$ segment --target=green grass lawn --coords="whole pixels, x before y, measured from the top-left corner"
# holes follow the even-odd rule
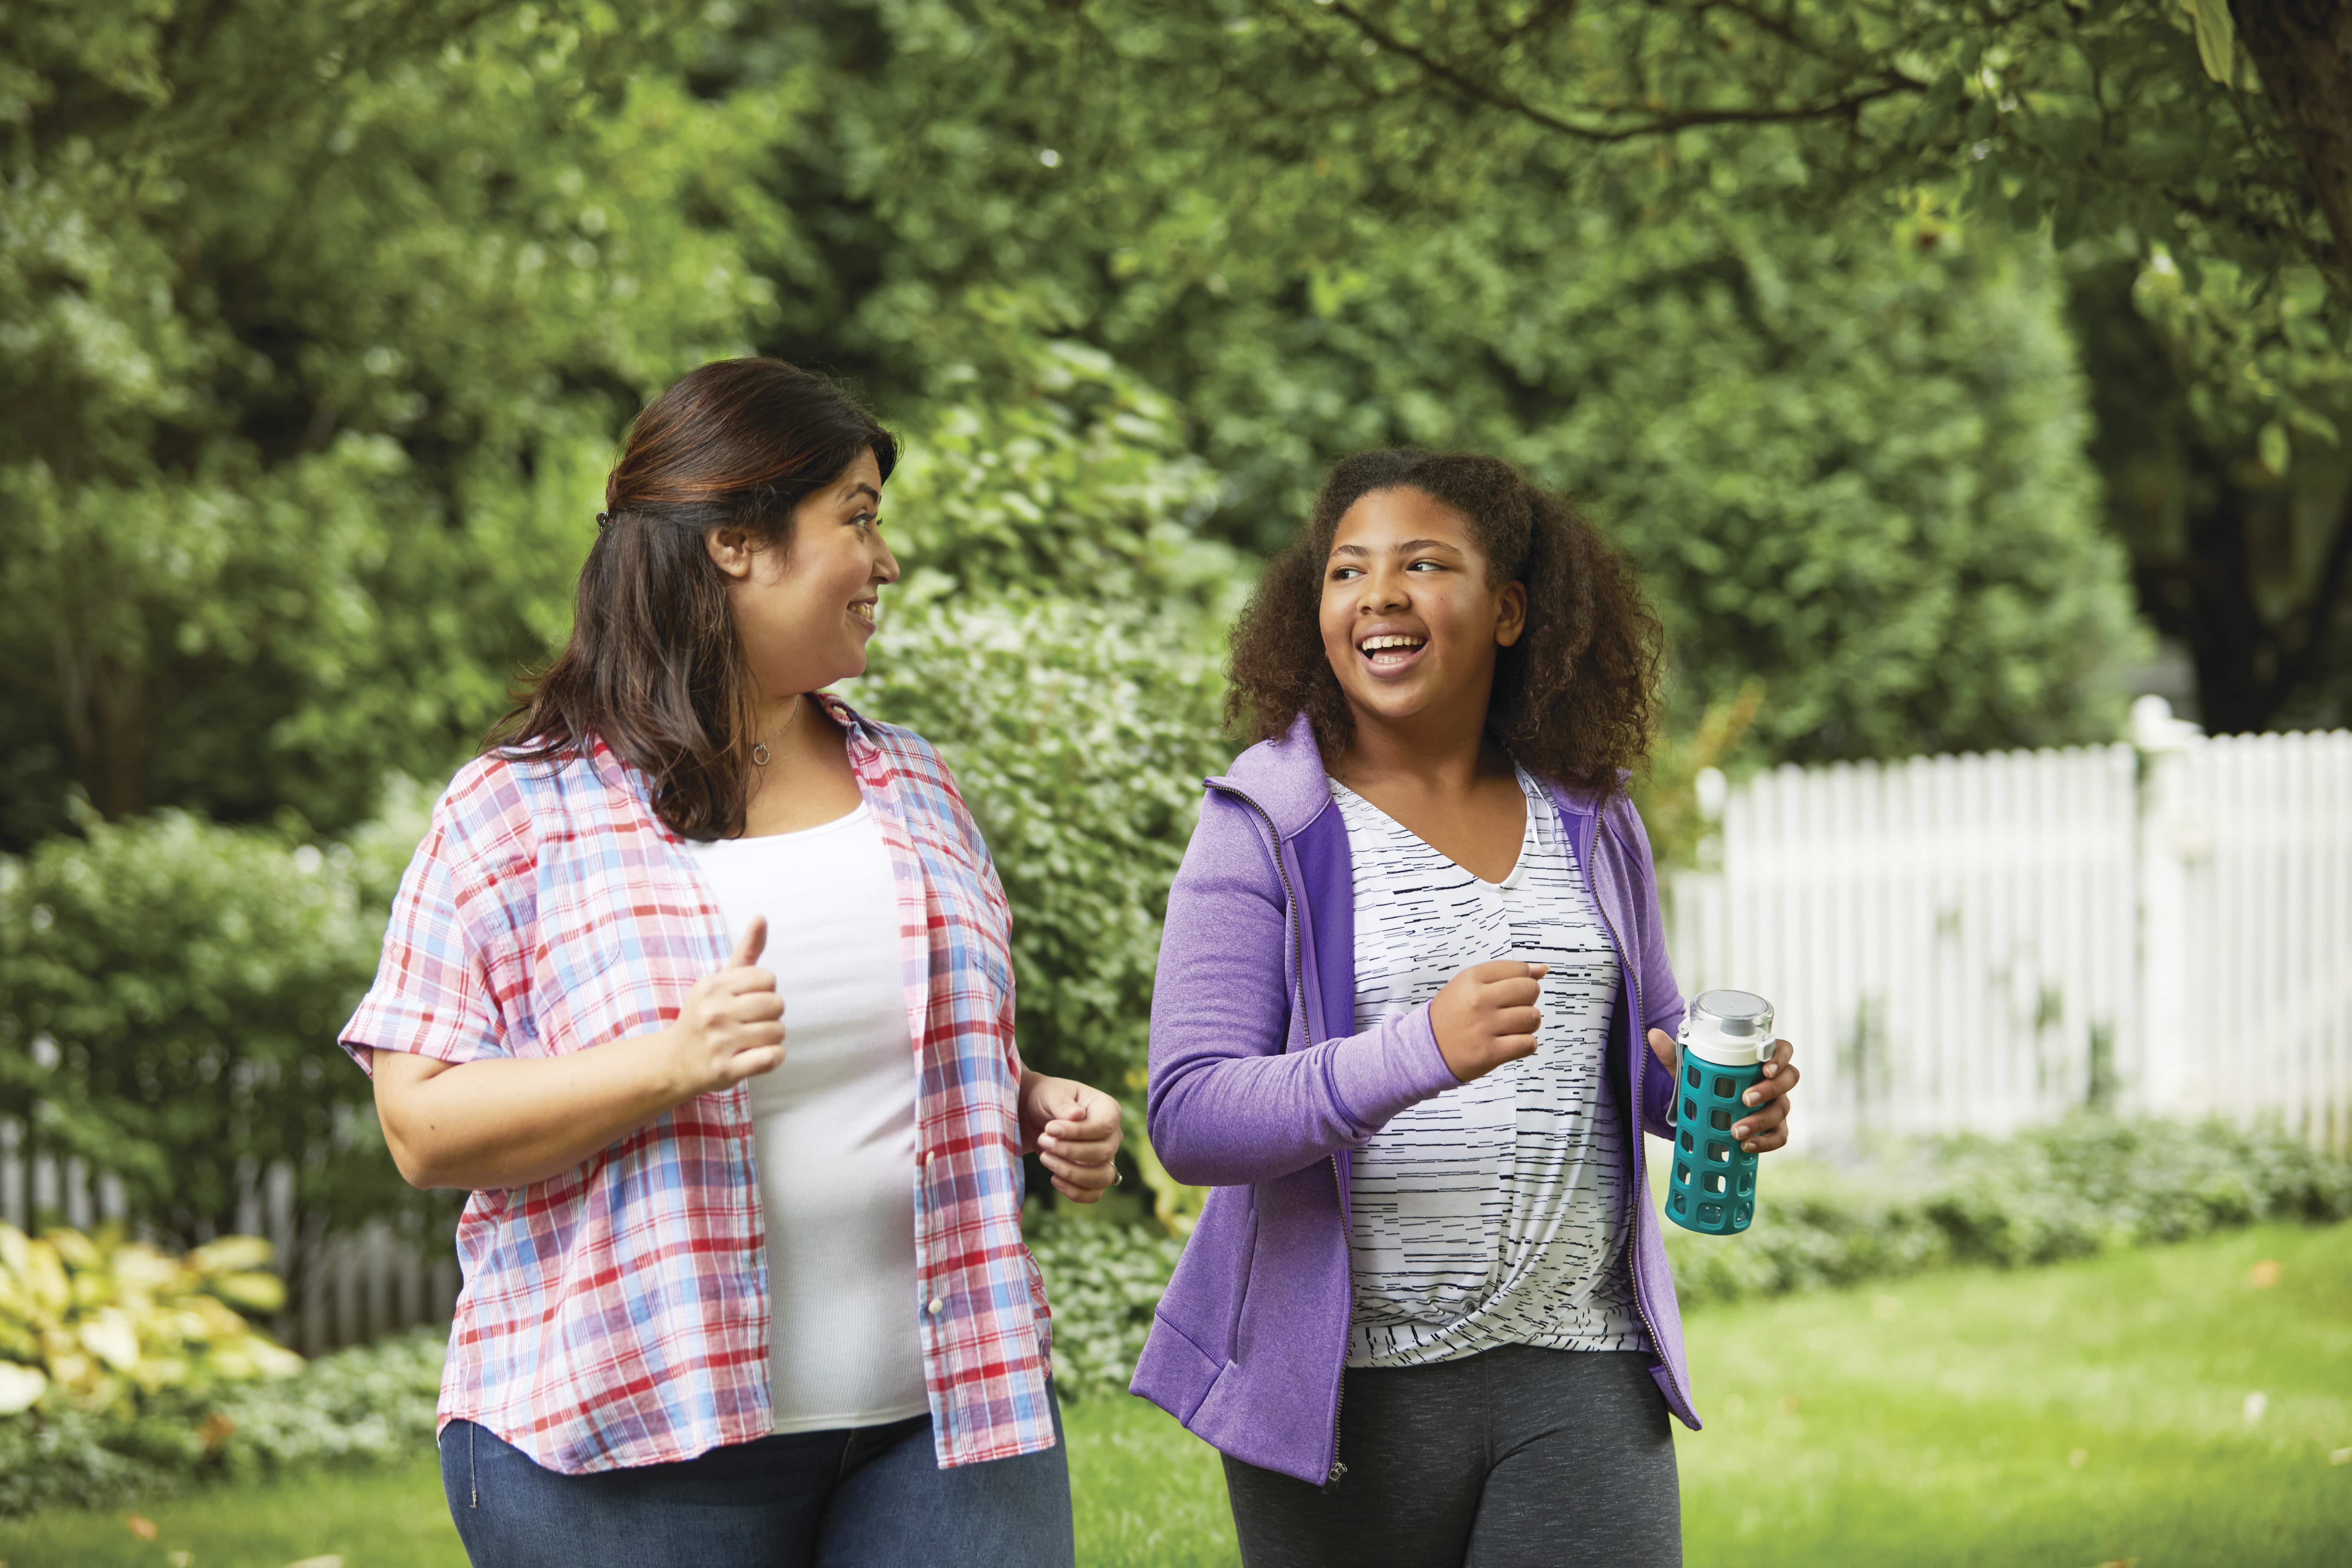
[[[1696,1313],[1689,1333],[1707,1432],[1680,1437],[1688,1560],[1695,1567],[1899,1563],[1925,1568],[2022,1563],[2073,1568],[2135,1559],[2140,1568],[2336,1568],[2352,1562],[2352,1224],[2326,1229],[2271,1226],[2200,1242],[2012,1275],[1963,1270],[1857,1291]],[[119,1514],[55,1514],[0,1524],[0,1561],[12,1568],[168,1567],[181,1552],[190,1568],[268,1568],[333,1554],[348,1568],[463,1568],[432,1464],[412,1468],[203,1493],[146,1509],[158,1538],[142,1542]],[[1068,1412],[1082,1564],[1181,1568],[1234,1561],[1215,1457],[1150,1408],[1125,1400],[1087,1402]],[[2256,1264],[2275,1262],[2275,1283],[2257,1286]]]

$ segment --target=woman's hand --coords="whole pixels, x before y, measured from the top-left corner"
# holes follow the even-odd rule
[[[1119,1180],[1114,1162],[1122,1136],[1120,1108],[1116,1100],[1086,1084],[1024,1071],[1020,1092],[1020,1119],[1024,1152],[1036,1151],[1056,1191],[1072,1201],[1090,1204],[1098,1200],[1103,1191]]]
[[[551,1058],[492,1058],[456,1065],[395,1050],[372,1052],[378,1115],[396,1166],[414,1186],[489,1190],[522,1187],[578,1167],[614,1143],[696,1095],[724,1089],[752,1075],[772,1070],[783,1061],[783,1005],[772,973],[753,965],[766,941],[766,921],[754,918],[725,967],[694,984],[677,1016],[659,1030]]]
[[[1793,1046],[1786,1039],[1775,1039],[1772,1057],[1762,1066],[1762,1078],[1741,1095],[1743,1103],[1755,1109],[1733,1126],[1732,1132],[1745,1152],[1759,1153],[1784,1147],[1788,1138],[1786,1124],[1790,1107],[1787,1097],[1800,1080],[1801,1074],[1792,1065]],[[1680,1064],[1677,1041],[1664,1031],[1653,1028],[1647,1034],[1652,1050],[1672,1077],[1678,1074]]]
[[[754,916],[726,966],[695,983],[668,1031],[675,1086],[683,1099],[730,1088],[749,1077],[774,1070],[784,1060],[784,1008],[772,972],[755,966],[767,937],[765,917]]]
[[[1442,1056],[1457,1079],[1467,1084],[1508,1061],[1533,1055],[1541,1016],[1537,1005],[1548,965],[1512,960],[1499,960],[1474,965],[1456,973],[1431,1002],[1430,1019]]]

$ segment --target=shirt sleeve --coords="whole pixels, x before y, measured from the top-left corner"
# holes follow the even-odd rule
[[[404,876],[393,905],[375,981],[339,1037],[341,1045],[372,1077],[373,1050],[406,1051],[452,1064],[509,1055],[492,978],[496,966],[493,933],[509,923],[484,914],[496,910],[499,889],[463,849],[446,796]]]

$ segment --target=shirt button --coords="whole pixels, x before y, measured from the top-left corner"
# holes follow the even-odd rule
[[[942,1300],[935,1297],[930,1300],[928,1304],[928,1311],[934,1316],[940,1314],[943,1310],[944,1304]]]

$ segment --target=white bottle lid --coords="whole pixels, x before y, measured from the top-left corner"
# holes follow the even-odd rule
[[[1752,1066],[1769,1059],[1772,1051],[1774,1014],[1772,1005],[1761,996],[1743,991],[1723,989],[1703,992],[1689,1004],[1679,1038],[1686,1053],[1719,1066]]]

